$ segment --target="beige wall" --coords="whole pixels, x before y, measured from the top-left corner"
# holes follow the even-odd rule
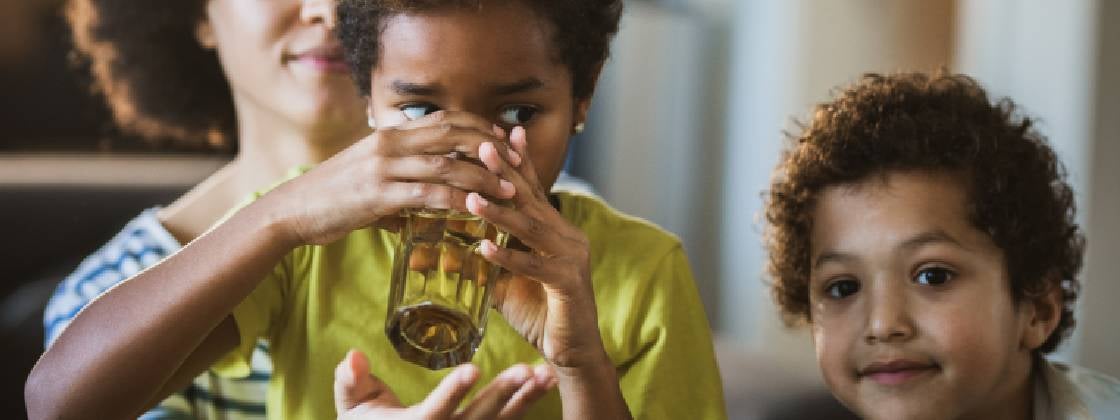
[[[1120,376],[1120,328],[1116,325],[1120,316],[1120,260],[1120,207],[1120,93],[1120,26],[1115,24],[1120,18],[1120,2],[1102,1],[1097,4],[1098,45],[1095,71],[1093,143],[1091,150],[1091,178],[1088,203],[1082,203],[1087,228],[1088,249],[1084,274],[1084,292],[1082,296],[1079,328],[1080,346],[1079,359],[1080,363],[1115,376]]]
[[[954,2],[946,1],[910,0],[898,1],[862,0],[834,1],[746,1],[738,4],[732,39],[732,65],[730,81],[723,195],[722,242],[722,279],[720,323],[724,333],[751,350],[815,376],[816,368],[812,349],[804,331],[787,330],[780,321],[762,275],[765,261],[757,216],[762,207],[761,192],[766,189],[784,139],[782,130],[794,129],[790,118],[804,119],[813,105],[828,98],[833,88],[850,83],[867,71],[931,70],[950,64],[953,35]]]

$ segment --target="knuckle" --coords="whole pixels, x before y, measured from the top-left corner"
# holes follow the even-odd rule
[[[529,216],[526,229],[530,235],[537,236],[544,234],[546,229],[543,222],[538,218],[534,216]]]
[[[469,173],[470,181],[473,187],[472,188],[478,191],[488,191],[496,196],[499,194],[493,194],[500,192],[500,182],[484,169],[475,166],[471,168]]]
[[[429,184],[425,184],[425,187],[428,206],[435,208],[449,208],[451,201],[452,194],[450,188]]]
[[[365,171],[369,174],[369,178],[375,180],[379,180],[385,177],[387,171],[385,162],[378,156],[374,156],[365,163]]]
[[[539,255],[535,254],[530,254],[527,260],[526,264],[531,271],[535,273],[539,273],[543,268],[545,266],[543,257]]]
[[[418,183],[413,185],[412,190],[412,196],[414,197],[431,196],[431,190],[433,186],[430,184]]]
[[[383,155],[389,151],[393,143],[392,139],[396,138],[398,133],[396,127],[388,127],[380,130],[379,129],[377,134],[373,136],[373,152],[378,155]]]
[[[427,158],[432,169],[436,171],[440,175],[445,175],[449,174],[452,170],[453,166],[453,160],[445,156],[431,156]]]
[[[449,122],[445,121],[440,123],[436,127],[437,131],[440,135],[445,136],[451,134],[454,129],[454,125]]]

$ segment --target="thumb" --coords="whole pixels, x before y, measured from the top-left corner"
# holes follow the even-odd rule
[[[359,350],[351,349],[335,369],[334,396],[336,411],[339,415],[354,408],[363,403],[380,399],[384,402],[395,406],[399,406],[388,387],[370,373],[368,358]]]

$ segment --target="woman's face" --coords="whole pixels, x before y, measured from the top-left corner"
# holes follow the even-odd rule
[[[516,2],[507,2],[501,7],[460,10],[451,9],[415,14],[402,14],[389,18],[380,37],[380,56],[371,76],[370,112],[379,126],[392,126],[437,110],[464,111],[479,115],[507,129],[517,126],[524,126],[531,157],[543,187],[549,188],[561,170],[574,124],[583,119],[590,100],[577,101],[573,96],[571,75],[567,66],[557,60],[551,35],[550,24],[537,17],[533,11]]]
[[[291,124],[297,129],[318,130],[365,125],[364,104],[348,74],[339,43],[332,34],[334,22],[334,0],[208,0],[204,21],[199,25],[198,39],[206,47],[215,48],[234,95],[240,118],[250,106],[255,111],[263,111],[272,123]]]

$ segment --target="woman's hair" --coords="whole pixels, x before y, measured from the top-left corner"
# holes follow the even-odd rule
[[[107,0],[70,0],[66,13],[73,35],[77,59],[88,61],[93,78],[93,89],[103,95],[118,125],[123,131],[154,140],[170,139],[180,146],[191,148],[231,148],[235,134],[235,116],[231,92],[215,52],[202,47],[195,36],[197,26],[204,16],[205,0],[137,1]]]
[[[1070,333],[1074,325],[1072,306],[1078,294],[1085,239],[1075,221],[1074,199],[1064,169],[1044,137],[1033,129],[1032,119],[1018,116],[1015,105],[1005,98],[993,104],[978,83],[965,75],[907,73],[883,76],[871,73],[829,102],[818,106],[811,121],[787,149],[771,183],[765,210],[768,225],[766,236],[774,296],[789,323],[810,321],[809,291],[812,215],[817,198],[826,187],[855,183],[888,171],[932,170],[962,175],[968,197],[970,223],[988,234],[1004,253],[1012,293],[1016,301],[1031,300],[1059,287],[1063,293],[1063,307],[1059,325],[1038,351],[1049,353]]]
[[[592,94],[599,66],[609,56],[609,43],[617,31],[622,9],[622,0],[340,0],[338,8],[338,33],[344,47],[346,56],[356,82],[363,95],[369,96],[371,73],[379,57],[379,39],[388,18],[399,14],[421,12],[450,7],[477,9],[493,3],[519,1],[526,5],[551,25],[554,46],[557,59],[568,67],[572,75],[574,97],[585,98]]]

